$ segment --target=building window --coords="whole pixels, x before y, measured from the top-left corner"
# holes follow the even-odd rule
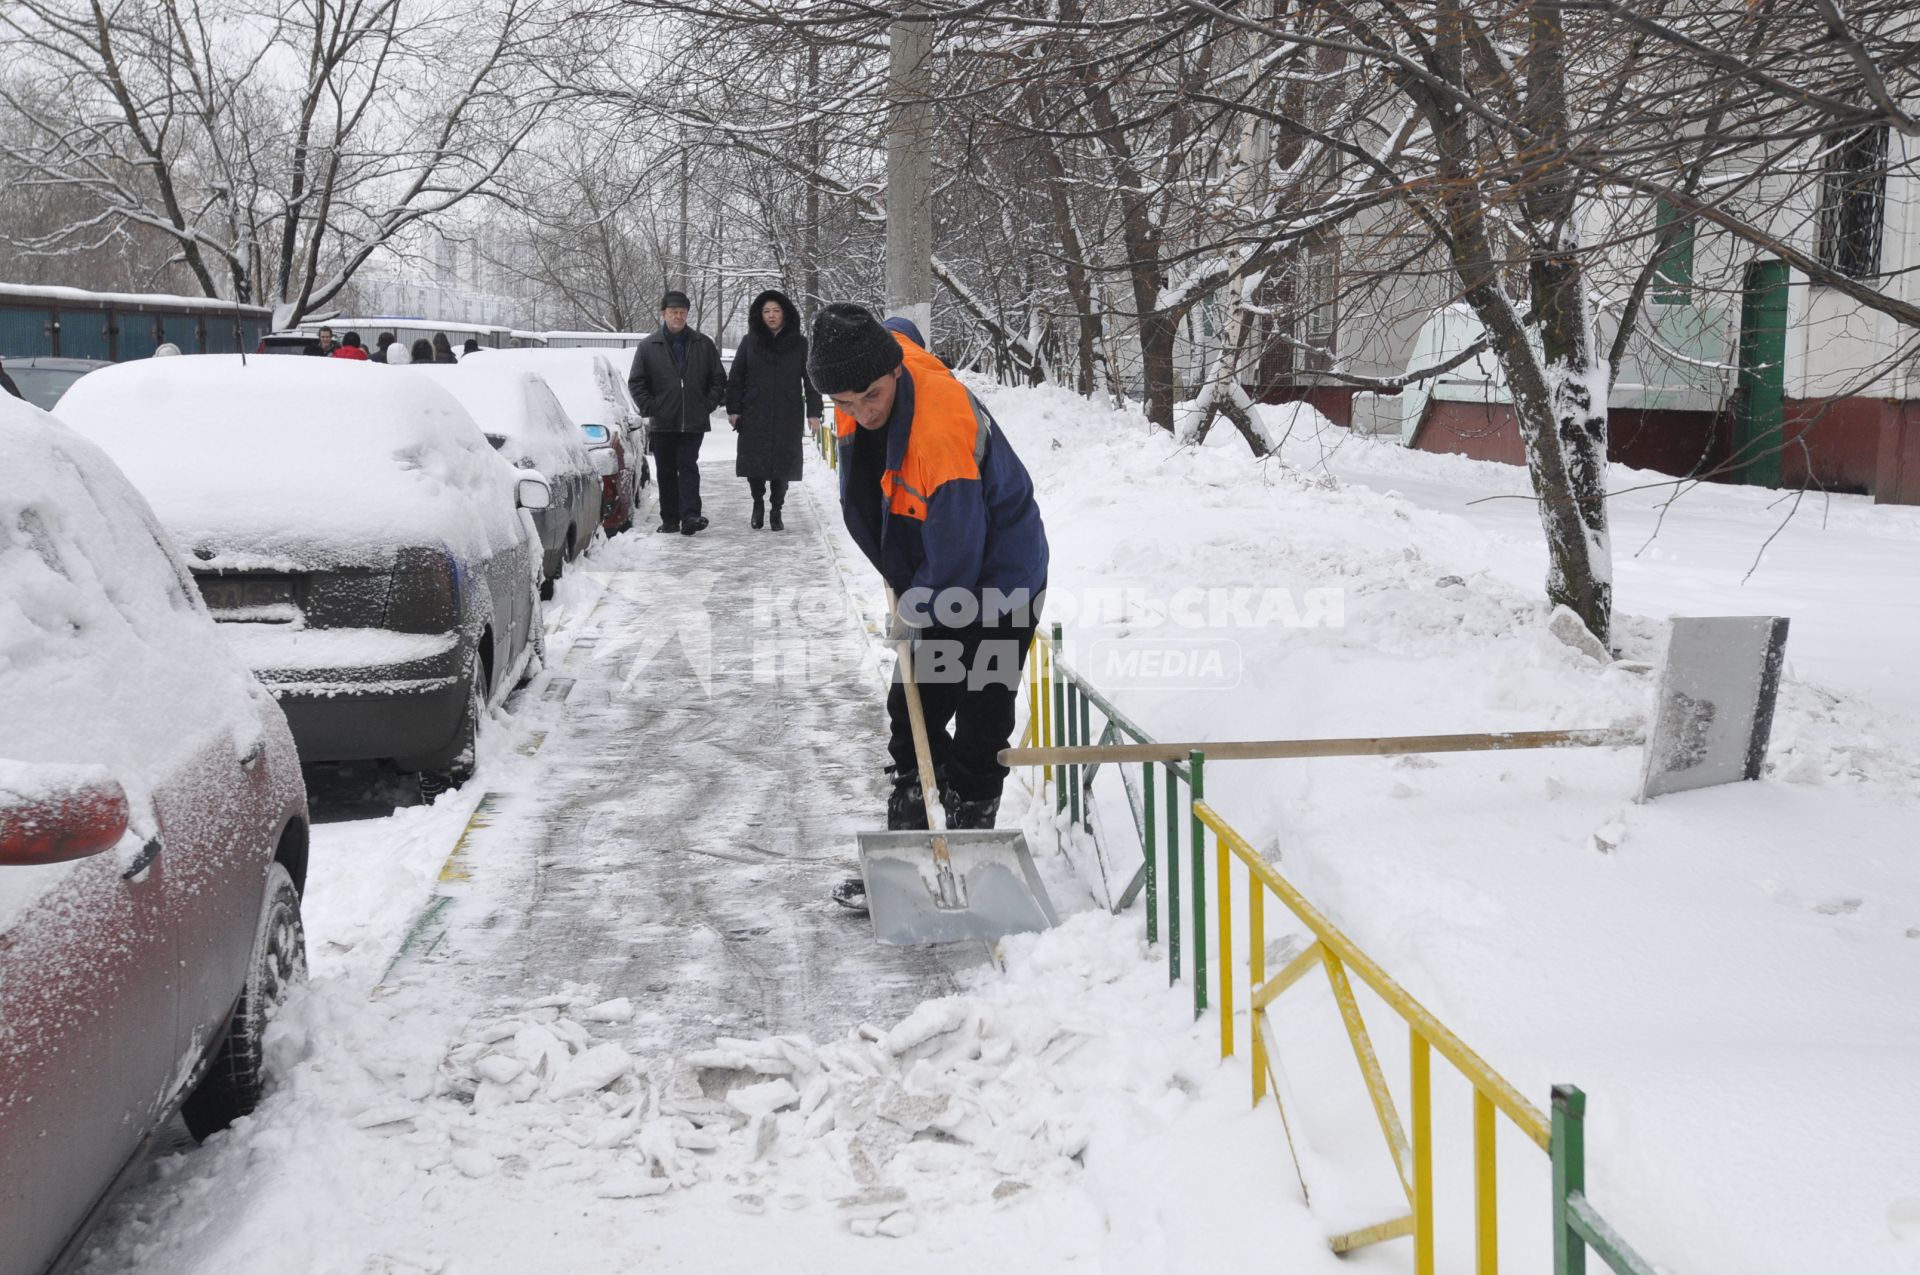
[[[1879,273],[1883,231],[1888,129],[1882,125],[1827,137],[1818,224],[1817,256],[1823,266],[1852,278],[1871,278]]]
[[[1693,219],[1686,217],[1663,198],[1655,206],[1656,252],[1663,238],[1671,236],[1665,251],[1659,253],[1651,288],[1653,300],[1658,304],[1683,305],[1691,302],[1695,231]]]
[[[1337,241],[1310,244],[1305,255],[1304,301],[1305,305],[1304,343],[1311,348],[1306,365],[1313,370],[1322,370],[1331,366],[1337,350],[1337,296],[1338,292]]]

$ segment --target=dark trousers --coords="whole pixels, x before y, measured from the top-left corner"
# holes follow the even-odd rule
[[[771,505],[774,510],[782,509],[788,488],[788,480],[749,478],[748,483],[753,500],[757,505],[766,498],[769,481],[771,485]]]
[[[658,499],[662,523],[674,523],[701,515],[700,480],[698,457],[705,434],[697,432],[650,432],[648,449],[657,460]]]
[[[1010,745],[1017,699],[1034,625],[1005,624],[954,629],[925,628],[915,646],[915,677],[923,705],[933,764],[944,769],[946,781],[963,800],[976,801],[1000,796],[1009,769],[997,761],[997,753]],[[891,736],[889,748],[896,775],[919,775],[903,684],[897,674],[888,697]]]

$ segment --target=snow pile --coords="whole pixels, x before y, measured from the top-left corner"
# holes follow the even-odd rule
[[[1636,803],[1638,748],[1211,765],[1207,798],[1364,949],[1541,1107],[1555,1081],[1589,1092],[1589,1185],[1602,1212],[1643,1253],[1672,1270],[1913,1270],[1920,1238],[1906,1220],[1920,1194],[1920,1109],[1909,1100],[1920,1038],[1910,1007],[1919,1001],[1920,681],[1909,670],[1920,619],[1920,512],[1842,496],[1807,501],[1795,519],[1778,491],[1693,485],[1613,466],[1617,658],[1603,658],[1543,602],[1543,537],[1524,469],[1376,444],[1293,411],[1262,410],[1269,432],[1294,427],[1280,455],[1255,463],[1235,434],[1198,450],[1060,390],[1012,390],[974,383],[1034,475],[1054,552],[1048,618],[1065,620],[1070,660],[1093,664],[1102,638],[1229,642],[1240,658],[1234,677],[1176,688],[1093,677],[1159,739],[1318,737],[1644,723],[1670,615],[1790,615],[1787,663],[1764,780]],[[1333,1009],[1311,979],[1285,1000],[1290,1113],[1317,1211],[1332,1229],[1385,1214],[1344,1209],[1336,1194],[1363,1178],[1322,1167],[1371,1133],[1344,1044],[1292,1026]],[[1183,590],[1337,590],[1321,624],[1172,623],[1153,611]],[[1539,1216],[1541,1159],[1502,1153],[1503,1215]],[[1465,1132],[1442,1134],[1443,1189],[1465,1194]],[[1408,1058],[1387,1018],[1373,1029],[1391,1084],[1404,1083]],[[1442,1224],[1441,1261],[1471,1264],[1464,1231]],[[1508,1264],[1536,1259],[1517,1221]],[[1090,589],[1122,597],[1120,606],[1088,607]],[[1740,1191],[1701,1191],[1734,1173]],[[1390,1176],[1373,1208],[1394,1205]]]
[[[396,546],[448,544],[467,557],[485,557],[521,536],[509,475],[455,400],[423,378],[404,378],[343,360],[219,355],[138,361],[101,369],[76,383],[59,404],[61,419],[102,446],[140,489],[181,546],[212,567],[277,571],[344,565],[388,567]]]
[[[1188,1124],[1203,1087],[1227,1092],[1229,1109],[1244,1109],[1246,1074],[1214,1065],[1212,1040],[1140,945],[1137,919],[1086,914],[1050,934],[1010,941],[1007,972],[886,1026],[864,1026],[840,1040],[716,1038],[711,1048],[675,1056],[648,1055],[628,1043],[641,1015],[634,1001],[579,987],[466,1015],[445,1005],[445,989],[408,985],[371,1000],[348,984],[323,978],[299,992],[270,1030],[269,1057],[278,1083],[259,1112],[198,1152],[157,1162],[159,1182],[125,1205],[90,1268],[388,1270],[369,1254],[439,1271],[450,1255],[489,1255],[476,1269],[560,1269],[622,1241],[641,1207],[650,1227],[677,1215],[710,1229],[728,1215],[764,1215],[767,1230],[723,1242],[730,1251],[824,1255],[840,1239],[905,1239],[944,1252],[950,1234],[1008,1206],[1067,1209],[1078,1221],[1040,1242],[1039,1255],[1097,1254],[1144,1221],[1115,1215],[1086,1224],[1090,1167],[1129,1183],[1143,1180],[1132,1158],[1150,1138]],[[175,1218],[217,1215],[220,1226],[178,1227]],[[1269,1142],[1277,1171],[1285,1148]]]

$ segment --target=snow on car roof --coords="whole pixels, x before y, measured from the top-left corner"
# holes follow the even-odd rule
[[[175,539],[197,557],[223,567],[283,570],[325,565],[387,566],[397,547],[446,545],[465,554],[512,542],[519,533],[507,473],[459,403],[432,381],[346,360],[273,358],[214,355],[138,361],[100,370],[79,381],[59,404],[59,417],[102,445],[146,496]]]
[[[210,732],[258,728],[247,701],[254,680],[222,641],[166,535],[139,494],[100,448],[27,403],[0,394],[0,701],[6,726],[0,737],[0,787],[18,799],[74,774],[74,767],[97,768],[123,785],[138,824],[155,788],[184,760],[206,745]],[[0,868],[0,930],[63,876],[72,864]]]
[[[462,361],[461,368],[475,371],[483,367],[517,367],[539,374],[575,423],[630,429],[642,424],[624,380],[604,350],[584,348],[486,350],[484,356]]]
[[[524,457],[548,477],[556,479],[567,473],[592,473],[592,467],[578,426],[539,374],[520,366],[494,362],[495,354],[454,365],[407,365],[410,375],[441,385],[469,411],[484,433],[508,438],[516,455]]]

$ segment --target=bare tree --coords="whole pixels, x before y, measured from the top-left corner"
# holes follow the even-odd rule
[[[18,183],[84,195],[76,216],[24,239],[27,252],[56,253],[136,225],[171,242],[175,258],[205,295],[280,306],[292,320],[329,302],[381,247],[474,197],[492,192],[506,163],[543,117],[545,102],[530,91],[536,0],[486,0],[479,4],[383,0],[175,0],[15,0],[0,10],[0,36],[14,69],[0,95],[18,125],[0,137],[0,161]]]

